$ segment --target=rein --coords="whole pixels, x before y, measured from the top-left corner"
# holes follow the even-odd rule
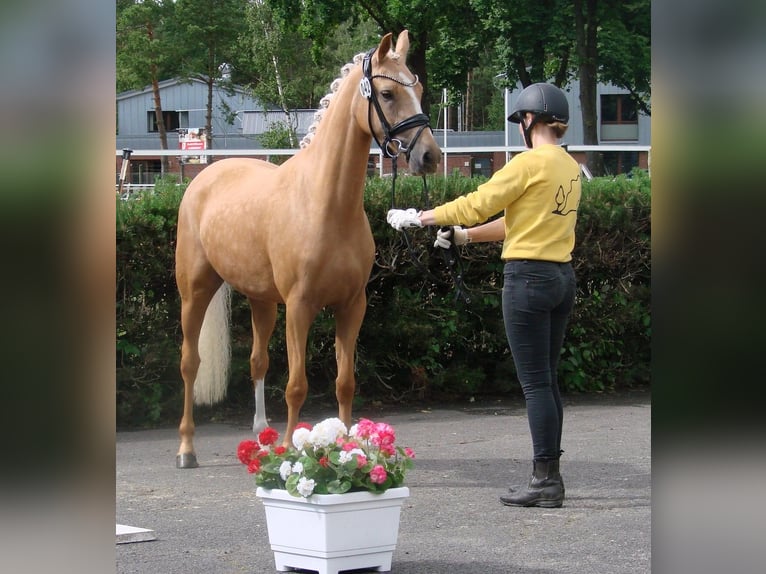
[[[368,113],[368,125],[375,140],[384,155],[392,160],[391,209],[395,208],[395,189],[398,172],[397,165],[398,156],[403,152],[409,162],[411,151],[425,128],[430,128],[430,117],[423,113],[416,114],[391,126],[382,110],[372,83],[373,79],[383,77],[406,87],[411,87],[417,84],[419,80],[416,74],[412,82],[406,83],[394,77],[382,74],[371,75],[371,58],[376,49],[372,49],[365,55],[362,66],[363,76],[360,82],[360,93],[369,100]],[[450,249],[439,248],[446,263],[455,286],[455,299],[463,299],[466,304],[470,304],[471,298],[463,280],[463,270],[459,252],[454,242],[450,242]],[[402,229],[410,256],[414,263],[424,274],[434,276],[417,259],[408,232]],[[374,107],[384,133],[382,143],[372,128],[372,111]],[[419,128],[407,147],[395,135],[416,127]],[[423,177],[423,196],[426,209],[431,209],[425,174]],[[392,144],[396,144],[396,151],[391,150]]]

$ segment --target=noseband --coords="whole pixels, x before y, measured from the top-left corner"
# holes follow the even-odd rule
[[[430,117],[423,113],[416,114],[391,126],[385,116],[378,100],[377,94],[371,81],[376,78],[386,78],[406,87],[415,86],[419,81],[416,74],[413,82],[407,83],[388,75],[380,74],[372,75],[371,64],[371,58],[376,49],[372,49],[365,55],[362,66],[363,76],[360,82],[360,92],[371,103],[368,107],[368,123],[373,136],[385,157],[396,158],[403,150],[409,162],[410,154],[422,132],[426,127],[430,129]],[[371,123],[373,106],[383,129],[383,142],[376,136]],[[404,131],[419,127],[414,137],[410,141],[406,147],[396,136]],[[391,151],[392,144],[396,144],[396,151]]]

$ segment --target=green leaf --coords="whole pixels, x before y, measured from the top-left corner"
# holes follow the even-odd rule
[[[342,494],[347,492],[351,489],[352,485],[351,481],[347,481],[333,480],[327,484],[327,489],[328,493],[333,494]]]

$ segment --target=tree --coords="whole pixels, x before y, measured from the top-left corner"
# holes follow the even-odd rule
[[[597,34],[599,21],[598,6],[598,0],[574,0],[577,58],[579,65],[580,92],[579,97],[582,112],[583,132],[583,144],[588,145],[598,145],[597,95],[598,57]],[[593,174],[602,175],[604,171],[603,156],[596,152],[586,152],[586,162]]]
[[[586,145],[598,145],[597,86],[598,82],[611,82],[628,90],[641,110],[649,114],[650,73],[650,0],[634,0],[627,2],[607,0],[470,0],[483,25],[493,35],[500,65],[508,86],[515,86],[519,81],[524,87],[536,82],[549,82],[564,88],[576,73],[579,80],[584,139]],[[588,152],[588,164],[595,175],[603,173],[603,160],[600,154]]]
[[[141,89],[148,85],[152,88],[155,116],[159,134],[161,149],[168,150],[167,133],[163,113],[159,85],[160,79],[175,74],[174,44],[168,40],[167,23],[172,17],[174,6],[173,2],[158,0],[120,0],[117,4],[116,39],[117,43],[116,64],[118,92],[133,89]],[[162,156],[162,173],[167,173],[169,169],[167,156]]]
[[[307,71],[306,66],[300,64],[301,56],[307,49],[307,42],[285,28],[276,20],[270,8],[261,0],[256,0],[249,3],[246,14],[247,30],[241,40],[244,49],[248,69],[254,72],[248,84],[254,95],[264,103],[277,103],[285,114],[284,130],[278,126],[271,126],[270,132],[279,133],[278,141],[282,142],[285,135],[287,135],[286,147],[297,147],[295,132],[296,128],[288,110],[299,106],[298,100],[303,76],[299,75],[290,77],[290,71]]]
[[[172,36],[177,49],[181,75],[185,78],[202,80],[207,86],[206,119],[205,129],[208,147],[212,149],[212,117],[214,88],[216,84],[224,89],[231,89],[231,79],[222,77],[221,70],[237,58],[236,49],[240,37],[245,31],[245,21],[243,17],[247,4],[247,0],[176,0],[175,5],[175,13],[172,22]]]
[[[635,0],[626,3],[614,0],[574,0],[575,18],[577,34],[577,60],[579,64],[580,100],[583,116],[584,145],[598,145],[598,127],[596,89],[598,82],[611,82],[628,90],[639,108],[646,113],[650,113],[649,103],[650,85],[650,0]],[[596,152],[587,152],[587,162],[594,175],[604,175],[603,156]]]
[[[599,72],[601,80],[628,90],[638,109],[647,115],[651,115],[650,97],[651,91],[651,15],[650,0],[634,0],[617,4],[618,8],[606,24],[601,26],[598,35],[598,46],[600,62]]]
[[[346,0],[265,0],[287,25],[295,25],[304,37],[311,39],[314,43],[312,47],[314,59],[318,62],[318,57],[334,30],[341,24],[349,21],[355,24],[364,19],[370,19],[377,25],[379,34],[391,32],[397,35],[407,28],[410,38],[410,50],[408,56],[408,65],[419,78],[424,88],[422,103],[424,112],[428,115],[433,99],[426,63],[428,50],[432,40],[448,30],[459,30],[470,21],[471,10],[463,0],[414,0],[407,2],[392,0],[373,2]],[[453,60],[460,62],[463,55],[473,55],[469,48],[461,54],[455,52]],[[470,66],[458,64],[464,71]]]
[[[493,39],[498,60],[497,67],[499,73],[504,75],[506,86],[512,87],[519,83],[524,86],[543,81],[550,82],[560,87],[566,86],[571,70],[571,57],[575,39],[573,27],[571,2],[567,0],[471,0],[471,5],[475,10],[481,23]]]

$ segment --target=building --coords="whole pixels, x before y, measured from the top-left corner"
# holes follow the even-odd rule
[[[201,141],[206,120],[207,83],[196,79],[189,80],[171,79],[159,82],[159,87],[164,120],[167,132],[167,143],[170,150],[188,149],[200,148],[193,145],[194,140]],[[142,89],[124,92],[117,95],[117,132],[116,141],[118,150],[161,150],[159,133],[157,127],[153,92],[150,85]],[[245,138],[242,131],[243,114],[256,112],[263,109],[263,105],[238,86],[216,86],[213,93],[212,122],[214,148],[253,149],[261,147],[254,135]],[[133,184],[153,184],[155,177],[161,174],[161,154],[132,157],[128,181]],[[205,156],[170,156],[170,170],[175,174],[189,165],[189,176],[203,167],[194,168]]]
[[[124,148],[139,151],[131,159],[125,183],[151,185],[161,172],[161,155],[170,155],[170,172],[193,178],[204,166],[209,158],[204,154],[180,154],[178,150],[204,150],[204,134],[199,131],[205,124],[207,86],[203,81],[171,79],[159,83],[169,151],[161,153],[154,108],[153,94],[150,87],[121,93],[117,97],[116,171],[119,176]],[[300,140],[313,122],[314,110],[292,110],[288,116],[281,109],[265,106],[250,96],[246,90],[237,86],[214,88],[212,129],[214,158],[224,156],[229,149],[232,155],[245,155],[267,159],[270,154],[259,141],[259,136],[278,123],[292,123]],[[598,85],[599,136],[606,167],[612,173],[629,172],[634,166],[648,168],[651,133],[650,118],[638,112],[625,91],[612,86]],[[515,124],[506,124],[506,131],[465,132],[439,129],[433,130],[446,155],[440,170],[447,174],[480,175],[489,176],[502,166],[512,154],[523,151],[524,143]],[[582,147],[582,115],[579,103],[579,84],[576,80],[565,89],[570,106],[570,127],[565,140],[571,154],[581,163],[585,163],[585,151]],[[391,173],[391,160],[383,158],[373,141],[369,166],[370,173]],[[510,108],[522,88],[505,91],[506,109]]]

